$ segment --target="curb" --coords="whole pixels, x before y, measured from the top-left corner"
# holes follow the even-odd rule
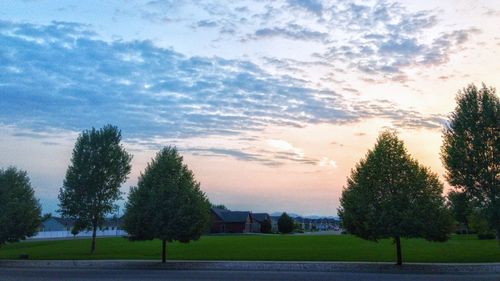
[[[417,273],[440,274],[461,273],[478,274],[483,273],[496,274],[500,274],[500,263],[462,264],[438,264],[408,263],[401,266],[397,266],[391,263],[349,262],[280,262],[272,261],[268,262],[258,261],[168,261],[163,264],[157,261],[118,260],[33,260],[29,261],[21,260],[0,260],[0,268],[58,268],[79,269],[83,268],[92,269],[153,269],[176,270],[221,270],[244,271],[293,271],[320,272],[359,272],[382,273]]]

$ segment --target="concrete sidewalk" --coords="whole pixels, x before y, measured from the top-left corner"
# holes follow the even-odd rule
[[[160,261],[145,260],[0,260],[0,268],[88,268],[111,269],[155,269],[178,270],[223,270],[246,271],[284,271],[291,272],[296,271],[319,272],[359,272],[382,273],[411,273],[434,274],[466,273],[469,274],[500,274],[500,263],[462,264],[412,263],[408,263],[401,266],[397,266],[392,263],[350,262],[289,262],[267,261],[169,261],[163,265]]]

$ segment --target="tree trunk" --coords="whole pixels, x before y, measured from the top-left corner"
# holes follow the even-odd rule
[[[166,263],[166,242],[167,242],[164,238],[162,241],[162,263]]]
[[[400,266],[402,265],[402,256],[401,245],[400,236],[396,236],[395,238],[397,254],[397,262],[396,264]]]
[[[91,250],[91,254],[94,254],[95,253],[96,243],[96,233],[97,227],[98,226],[94,225],[91,227],[93,228],[92,233],[92,237]]]

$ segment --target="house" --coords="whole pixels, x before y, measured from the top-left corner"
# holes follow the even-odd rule
[[[41,223],[40,232],[61,231],[71,231],[71,229],[74,223],[73,220],[60,218],[58,217],[51,217]]]
[[[233,211],[215,208],[211,208],[211,212],[212,222],[210,232],[213,233],[247,233],[252,231],[252,227],[253,221],[251,213],[248,211]]]
[[[265,213],[251,213],[251,214],[253,221],[252,228],[252,232],[262,232],[261,227],[262,222],[266,220],[272,221],[271,220],[271,218],[269,214]]]

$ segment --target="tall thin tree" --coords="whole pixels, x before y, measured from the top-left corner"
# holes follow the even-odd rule
[[[131,169],[131,155],[127,153],[121,144],[121,131],[115,126],[107,125],[102,128],[83,131],[78,138],[74,147],[70,165],[67,170],[63,185],[59,193],[59,205],[62,216],[76,220],[75,225],[79,230],[90,228],[92,232],[91,254],[95,254],[97,229],[103,225],[106,215],[112,214],[117,207],[115,202],[121,198],[120,185],[125,182]]]
[[[500,247],[500,103],[494,88],[488,88],[484,83],[480,89],[472,84],[458,92],[456,99],[457,103],[455,111],[451,113],[449,121],[443,132],[443,145],[441,149],[442,161],[446,169],[446,180],[458,190],[465,192],[472,201],[473,206],[478,209],[487,220],[491,229],[496,231],[498,243]]]

